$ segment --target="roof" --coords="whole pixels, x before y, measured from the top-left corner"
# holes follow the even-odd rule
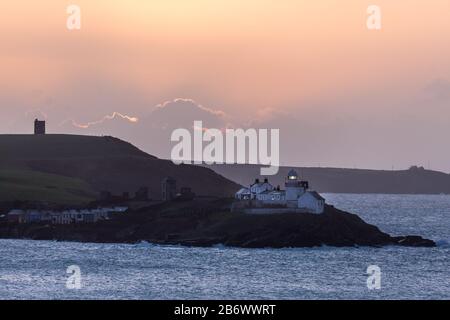
[[[235,193],[237,194],[250,194],[250,190],[247,188],[241,188],[240,190]]]
[[[324,200],[326,199],[322,197],[318,192],[314,191],[309,191],[307,192],[315,198],[315,199],[320,200]]]
[[[273,187],[269,182],[258,182],[260,183],[255,183],[251,184],[250,188],[251,187],[252,187],[256,185],[257,187],[261,187],[265,185],[267,185]]]

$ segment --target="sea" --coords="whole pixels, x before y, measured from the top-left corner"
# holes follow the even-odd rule
[[[270,249],[245,249],[225,247],[220,245],[212,248],[196,248],[154,245],[150,243],[126,244],[105,244],[19,240],[0,240],[0,299],[245,299],[365,299],[450,299],[450,195],[323,194],[327,202],[341,209],[357,214],[367,222],[376,225],[383,231],[393,235],[419,235],[436,241],[438,246],[434,248],[412,248],[389,246],[380,248],[368,247],[337,248],[333,247]]]

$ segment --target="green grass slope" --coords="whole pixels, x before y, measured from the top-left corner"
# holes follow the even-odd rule
[[[86,204],[95,199],[96,195],[93,189],[85,182],[79,179],[66,177],[45,173],[38,172],[27,170],[10,169],[8,170],[0,170],[0,201],[5,202],[19,201],[36,202],[44,202],[62,205],[81,205]]]

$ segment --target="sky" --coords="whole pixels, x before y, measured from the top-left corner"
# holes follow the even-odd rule
[[[450,0],[415,0],[403,1],[381,0],[319,0],[315,1],[223,0],[74,0],[69,2],[60,0],[16,0],[0,2],[0,133],[30,133],[35,117],[47,120],[48,133],[107,134],[122,138],[159,157],[168,158],[172,145],[169,139],[171,130],[182,127],[190,128],[195,120],[203,120],[209,127],[280,128],[280,161],[285,165],[386,169],[405,169],[412,165],[450,172],[450,34]],[[67,30],[67,9],[73,3],[81,8],[81,29]],[[381,30],[369,30],[366,24],[369,5],[378,5],[381,11]]]

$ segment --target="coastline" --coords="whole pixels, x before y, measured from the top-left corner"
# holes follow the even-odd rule
[[[230,199],[208,200],[203,199],[184,202],[163,203],[136,210],[131,210],[110,220],[89,224],[58,225],[44,224],[22,224],[0,223],[0,238],[7,239],[47,240],[104,243],[132,243],[147,242],[160,245],[180,245],[192,247],[209,247],[217,245],[246,248],[290,248],[327,246],[338,247],[370,246],[379,247],[391,245],[419,247],[436,247],[435,241],[416,236],[392,236],[379,230],[376,226],[366,223],[358,216],[327,205],[324,214],[318,215],[305,213],[301,214],[287,213],[264,215],[254,215],[229,212]]]

